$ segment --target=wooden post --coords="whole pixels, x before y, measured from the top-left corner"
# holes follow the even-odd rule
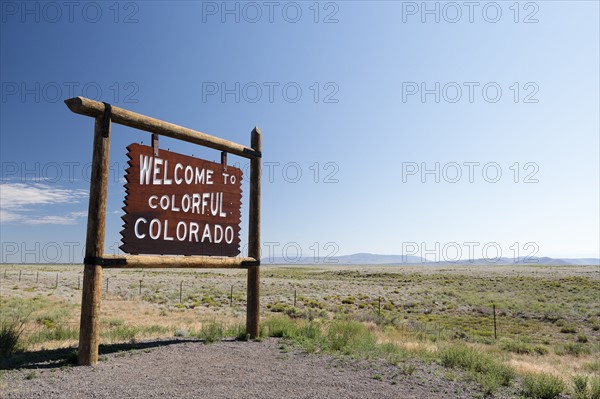
[[[19,270],[19,275],[18,282],[22,282],[21,281],[22,270]]]
[[[139,294],[141,297],[142,291],[142,280],[140,280],[139,283]]]
[[[297,303],[297,291],[295,288],[294,293],[294,307],[296,307]]]
[[[260,209],[261,187],[261,159],[257,157],[251,159],[250,164],[250,188],[249,211],[248,251],[248,256],[257,260],[256,264],[248,268],[247,285],[247,309],[246,332],[253,339],[259,336],[260,308],[260,257],[261,253],[260,246]],[[251,131],[251,146],[253,150],[259,153],[262,151],[261,131],[256,127]]]
[[[99,332],[99,323],[102,289],[102,266],[92,263],[91,260],[102,257],[104,250],[107,190],[108,184],[110,143],[110,120],[104,122],[101,117],[96,117],[95,122],[91,180],[90,185],[90,196],[89,200],[85,257],[91,262],[84,265],[84,271],[78,357],[78,365],[95,365],[98,360]]]
[[[183,281],[181,281],[180,284],[179,300],[180,305],[182,302],[182,293]]]
[[[494,338],[497,339],[497,333],[496,316],[496,308],[494,303],[493,306],[493,311],[494,329]]]
[[[39,281],[39,270],[36,274],[36,285]]]
[[[233,303],[233,285],[231,285],[230,290],[230,307],[232,307]]]

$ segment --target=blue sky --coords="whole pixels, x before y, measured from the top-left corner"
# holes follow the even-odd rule
[[[1,2],[0,119],[2,262],[80,261],[84,243],[93,127],[92,119],[71,113],[61,101],[72,96],[85,96],[247,145],[251,129],[258,125],[263,133],[263,255],[294,256],[299,249],[306,256],[363,252],[398,254],[408,247],[416,254],[440,260],[449,255],[443,248],[459,247],[465,259],[471,244],[477,257],[487,257],[481,249],[491,247],[507,257],[519,256],[599,257],[599,3],[595,1],[479,2],[470,9],[465,3],[368,1],[310,2],[78,2],[70,9],[61,2]],[[115,252],[120,238],[126,146],[133,142],[150,143],[150,134],[115,125],[112,133],[106,252]],[[210,160],[219,160],[218,152],[161,137],[160,147]],[[242,218],[242,239],[245,243],[247,217]],[[230,156],[230,162],[247,163],[244,159]]]

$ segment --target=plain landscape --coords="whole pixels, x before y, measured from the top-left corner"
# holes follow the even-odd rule
[[[4,265],[0,269],[2,332],[2,356],[0,386],[3,397],[87,397],[93,388],[97,397],[113,397],[118,383],[122,384],[121,397],[132,397],[143,392],[149,396],[177,392],[179,397],[242,397],[243,392],[255,392],[257,397],[282,397],[303,388],[303,397],[461,397],[600,398],[600,271],[598,265],[485,265],[313,266],[267,265],[261,269],[261,339],[249,341],[245,335],[246,275],[245,270],[104,270],[101,328],[100,364],[96,367],[75,367],[83,267],[78,265]],[[21,334],[11,349],[6,339],[11,328]],[[156,376],[157,369],[170,369],[169,378]],[[89,384],[76,383],[83,378],[89,379]]]

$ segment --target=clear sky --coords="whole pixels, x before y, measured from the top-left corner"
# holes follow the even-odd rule
[[[276,256],[293,255],[299,248],[304,256],[357,253],[410,254],[440,259],[452,255],[457,243],[464,259],[474,247],[474,257],[485,257],[482,248],[500,249],[504,257],[520,256],[599,257],[599,3],[595,1],[480,2],[396,2],[392,1],[284,2],[15,2],[2,0],[1,4],[1,187],[1,262],[80,262],[84,244],[92,144],[93,119],[71,113],[62,101],[69,97],[84,96],[248,145],[252,128],[258,125],[263,132],[263,256],[270,247]],[[150,143],[150,134],[114,124],[112,136],[106,251],[115,252],[120,240],[126,146],[133,142]],[[161,137],[160,147],[210,160],[219,160],[219,152]],[[247,217],[243,217],[242,239],[245,243]],[[246,165],[245,159],[230,156],[230,161]],[[249,187],[243,183],[245,205]]]

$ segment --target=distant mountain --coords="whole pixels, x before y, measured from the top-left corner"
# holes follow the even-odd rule
[[[427,262],[427,260],[421,257],[414,256],[392,255],[383,255],[367,253],[358,253],[356,254],[323,258],[305,257],[298,259],[293,259],[281,257],[267,258],[261,259],[261,264],[308,264],[313,265],[322,264],[326,265],[330,264],[333,265],[337,264],[342,265],[367,265],[396,264],[414,264]]]
[[[561,258],[539,257],[521,257],[517,259],[502,257],[496,260],[481,258],[470,261],[468,260],[461,260],[457,262],[430,262],[430,264],[458,264],[463,265],[476,264],[515,265],[582,265],[600,265],[600,258]]]
[[[523,257],[516,259],[504,257],[494,261],[489,259],[460,260],[455,262],[441,261],[432,261],[418,256],[402,255],[386,255],[366,253],[358,253],[356,254],[324,258],[302,257],[298,259],[286,258],[282,257],[264,258],[260,261],[264,265],[283,265],[288,264],[311,265],[405,265],[484,265],[488,264],[501,265],[537,265],[600,265],[600,258],[561,258],[539,257]]]

